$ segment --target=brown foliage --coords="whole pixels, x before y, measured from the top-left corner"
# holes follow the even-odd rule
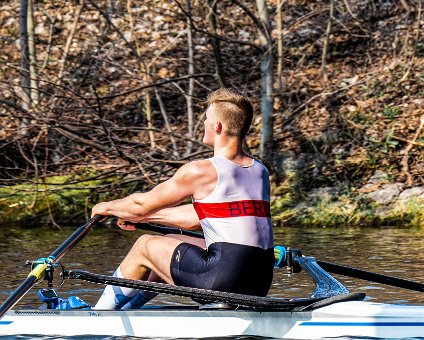
[[[202,119],[206,94],[218,86],[214,76],[215,68],[208,25],[205,19],[208,14],[207,2],[193,1],[191,18],[194,31],[195,95],[195,113],[198,119],[191,154],[182,157],[188,144],[185,94],[188,86],[187,67],[186,15],[180,2],[131,0],[130,13],[125,1],[38,1],[35,8],[39,84],[41,95],[41,104],[26,111],[22,106],[19,85],[20,61],[18,15],[19,3],[5,0],[0,6],[0,150],[2,161],[0,180],[3,184],[60,174],[82,171],[88,167],[100,172],[111,173],[115,167],[124,182],[136,178],[144,186],[150,186],[166,178],[181,164],[193,158],[207,156],[211,150],[201,143]],[[382,168],[401,181],[409,180],[409,185],[423,185],[423,134],[416,135],[423,115],[424,43],[419,33],[423,26],[417,1],[410,0],[408,12],[399,1],[337,1],[330,39],[326,70],[329,81],[323,81],[320,71],[323,35],[327,26],[329,1],[290,1],[284,2],[283,15],[284,55],[283,76],[283,93],[275,98],[274,147],[277,155],[292,152],[297,155],[306,188],[349,181],[359,185],[377,169]],[[229,1],[217,1],[217,36],[220,40],[224,73],[229,85],[250,94],[259,113],[260,90],[259,51],[257,44],[257,28],[243,9]],[[152,96],[153,129],[147,129],[145,93],[147,88],[156,89],[164,105],[162,111],[156,96]],[[247,143],[255,154],[260,136],[260,119],[259,114]],[[270,10],[274,20],[276,1],[269,1]],[[248,10],[255,12],[254,3],[245,1]],[[153,131],[155,148],[149,142],[149,131]],[[76,15],[79,4],[84,5],[78,19]],[[165,126],[164,113],[168,118],[171,131]],[[171,134],[176,141],[177,151],[171,145]],[[273,29],[272,36],[276,39],[277,32]]]

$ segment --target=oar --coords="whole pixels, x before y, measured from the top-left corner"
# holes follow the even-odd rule
[[[417,282],[375,273],[362,270],[346,266],[336,264],[328,262],[322,261],[317,260],[316,262],[325,270],[331,273],[338,274],[349,277],[351,277],[384,284],[400,288],[423,292],[424,290],[424,284]],[[279,251],[276,247],[274,251],[276,256]]]
[[[424,284],[399,278],[366,271],[350,267],[323,261],[317,261],[317,263],[325,270],[329,272],[346,276],[383,284],[406,289],[423,292],[424,290]],[[200,233],[177,228],[167,227],[157,225],[140,223],[141,224],[135,224],[136,229],[141,229],[163,233],[178,234],[186,235],[201,238],[205,237]],[[275,247],[274,252],[277,261],[279,258],[279,248]]]
[[[47,258],[43,262],[36,265],[31,271],[28,276],[12,294],[7,299],[0,307],[0,318],[20,300],[36,283],[44,279],[46,269],[49,263],[56,263],[60,261],[72,248],[78,244],[81,239],[85,236],[94,224],[100,220],[103,216],[97,215],[87,221],[87,223],[80,227],[70,236]]]
[[[417,282],[375,273],[362,270],[350,267],[323,261],[317,261],[318,264],[325,270],[329,272],[346,276],[383,284],[401,288],[417,291],[424,292],[424,283]]]
[[[138,229],[156,232],[164,234],[178,234],[195,237],[196,238],[204,238],[203,234],[202,233],[189,230],[179,229],[181,228],[168,227],[160,225],[158,225],[150,223],[134,223],[136,224],[132,224]]]

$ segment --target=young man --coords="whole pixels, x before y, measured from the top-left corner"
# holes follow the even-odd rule
[[[203,229],[205,239],[201,240],[181,235],[141,235],[113,275],[130,279],[156,281],[183,286],[262,296],[266,296],[272,282],[274,258],[273,249],[273,233],[270,215],[270,191],[268,171],[261,163],[247,155],[242,148],[243,140],[251,124],[253,113],[252,105],[246,97],[229,89],[219,89],[208,96],[203,143],[214,147],[214,158],[190,162],[181,167],[172,178],[158,185],[149,192],[132,194],[122,199],[100,203],[93,207],[92,215],[117,216],[119,226],[126,230],[134,230],[134,226],[124,222],[154,222],[184,229]],[[107,286],[95,309],[138,308],[156,294],[133,289]],[[188,198],[192,198],[193,204],[176,206]]]

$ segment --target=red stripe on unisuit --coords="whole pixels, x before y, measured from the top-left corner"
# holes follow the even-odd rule
[[[241,200],[243,201],[238,201],[215,203],[204,203],[194,202],[193,205],[200,220],[207,218],[220,218],[237,217],[246,216],[267,217],[271,217],[270,208],[270,203],[266,201],[260,200]]]

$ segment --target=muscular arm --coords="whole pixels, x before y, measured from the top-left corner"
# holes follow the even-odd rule
[[[162,209],[155,213],[146,217],[142,222],[150,222],[157,223],[171,227],[175,227],[187,230],[200,230],[200,222],[194,208],[192,204],[181,205],[181,206]]]
[[[185,165],[180,168],[172,178],[158,185],[150,191],[143,193],[136,193],[121,199],[100,203],[93,207],[92,216],[96,214],[104,216],[116,216],[124,220],[131,222],[138,222],[155,221],[161,223],[159,219],[171,226],[177,222],[179,227],[188,226],[192,227],[198,223],[194,217],[195,211],[193,209],[174,207],[189,197],[204,197],[212,191],[216,183],[217,177],[216,172],[210,161],[197,161]],[[185,216],[189,219],[187,222],[182,222]]]

